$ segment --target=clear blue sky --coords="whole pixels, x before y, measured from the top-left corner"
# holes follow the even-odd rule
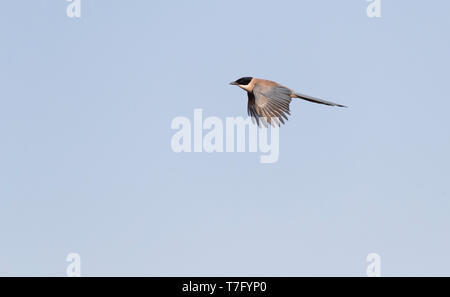
[[[173,276],[308,276],[365,276],[367,254],[374,252],[381,255],[383,276],[414,275],[450,275],[450,137],[449,133],[450,1],[382,0],[382,19],[368,19],[365,0],[265,1],[130,1],[82,0],[82,19],[69,19],[65,12],[68,1],[3,1],[0,12],[0,275],[65,275],[67,253],[74,252],[81,254],[83,276]],[[170,148],[171,120],[178,115],[192,117],[194,108],[202,108],[205,116],[246,116],[246,96],[243,92],[227,84],[232,80],[248,75],[276,80],[301,92],[351,106],[344,110],[294,100],[291,106],[293,116],[281,130],[280,162],[270,165],[259,164],[257,154],[174,154]]]

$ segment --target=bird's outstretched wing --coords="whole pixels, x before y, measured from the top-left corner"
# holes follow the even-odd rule
[[[269,87],[263,86],[255,86],[252,93],[248,93],[248,115],[255,119],[259,127],[260,124],[260,119],[264,124],[268,123],[272,125],[280,125],[280,121],[283,125],[288,118],[287,115],[290,115],[290,111],[289,106],[292,99],[291,98],[292,91],[286,87],[278,86],[273,86]]]

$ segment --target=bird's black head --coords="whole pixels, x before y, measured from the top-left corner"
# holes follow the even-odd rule
[[[239,79],[234,82],[230,83],[232,85],[238,85],[245,86],[249,84],[252,80],[254,78],[250,77],[244,77]]]

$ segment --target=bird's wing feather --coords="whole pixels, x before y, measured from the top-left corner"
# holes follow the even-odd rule
[[[249,93],[248,114],[257,121],[259,126],[260,117],[271,125],[276,124],[280,125],[280,122],[284,124],[284,119],[287,120],[287,115],[290,115],[289,105],[292,99],[291,98],[292,91],[286,87],[278,86],[266,86],[256,85],[253,90],[253,93]]]
[[[255,106],[255,97],[253,93],[248,92],[248,114],[252,119],[255,123],[255,120],[258,126],[260,125],[259,118],[258,114],[256,113]]]

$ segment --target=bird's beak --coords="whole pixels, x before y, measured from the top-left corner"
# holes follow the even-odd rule
[[[238,85],[235,81],[233,82],[231,82],[230,85]]]

